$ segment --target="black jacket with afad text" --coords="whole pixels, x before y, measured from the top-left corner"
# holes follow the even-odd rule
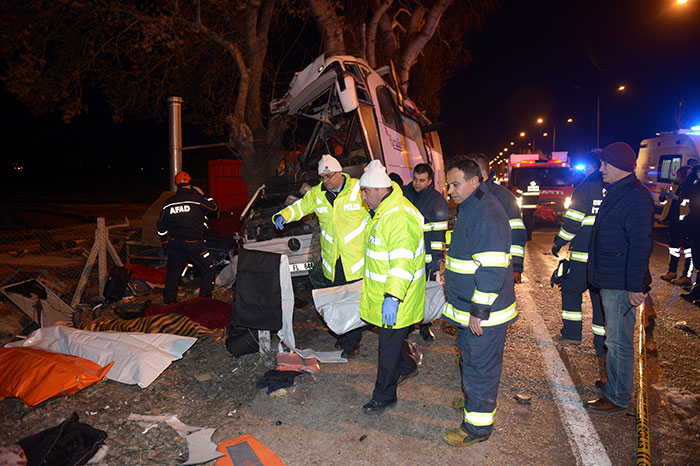
[[[164,242],[168,239],[189,240],[203,240],[205,232],[205,215],[216,212],[218,208],[217,204],[210,198],[204,196],[193,189],[180,187],[175,194],[164,202],[157,224],[158,234]]]
[[[633,292],[648,292],[651,281],[649,269],[649,259],[653,248],[652,231],[654,215],[654,205],[650,193],[634,175],[631,174],[607,186],[605,196],[596,217],[593,227],[589,252],[589,265],[588,269],[589,281],[596,287],[604,289],[625,290]]]

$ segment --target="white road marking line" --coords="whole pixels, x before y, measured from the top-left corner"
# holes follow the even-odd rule
[[[577,464],[602,466],[612,464],[602,443],[583,405],[582,401],[556,348],[546,329],[545,324],[537,310],[535,303],[529,292],[523,288],[518,288],[518,296],[517,300],[520,313],[529,323],[537,340],[537,345],[543,357],[562,422],[566,430],[574,455],[577,459]],[[527,308],[527,312],[522,311]]]

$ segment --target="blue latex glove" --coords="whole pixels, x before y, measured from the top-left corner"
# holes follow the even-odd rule
[[[286,224],[286,221],[282,215],[276,215],[274,219],[274,224],[276,229],[281,230],[283,229],[285,224]]]
[[[382,304],[382,321],[383,325],[392,326],[396,324],[397,314],[399,302],[387,296],[384,300]]]

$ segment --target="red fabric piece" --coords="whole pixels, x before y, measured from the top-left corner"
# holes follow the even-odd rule
[[[534,216],[543,220],[543,221],[552,222],[556,221],[557,215],[555,210],[547,206],[539,205],[536,209]]]
[[[167,267],[159,267],[155,268],[140,264],[125,264],[124,267],[131,271],[131,278],[135,278],[144,280],[150,283],[160,284],[164,285],[167,273]]]
[[[184,315],[199,324],[211,329],[225,328],[229,326],[232,309],[232,305],[223,301],[211,298],[195,298],[192,299],[167,305],[150,305],[145,311],[145,316],[149,316],[167,313],[174,313]]]

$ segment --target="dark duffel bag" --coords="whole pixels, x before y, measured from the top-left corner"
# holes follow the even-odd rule
[[[124,267],[114,267],[110,272],[103,290],[103,296],[108,303],[116,302],[123,298],[126,292],[131,272]]]

